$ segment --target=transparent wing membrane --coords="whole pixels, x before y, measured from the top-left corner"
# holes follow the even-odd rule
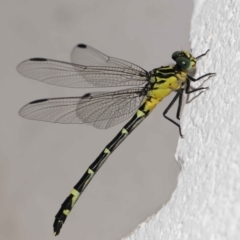
[[[111,127],[127,119],[134,114],[142,102],[146,93],[145,94],[144,88],[134,88],[132,89],[123,90],[112,92],[87,94],[81,97],[57,98],[43,99],[34,101],[26,105],[19,111],[19,115],[25,118],[49,122],[68,124],[73,124],[88,123],[97,128],[104,129]]]
[[[93,48],[85,45],[85,48],[78,46],[83,46],[83,44],[79,44],[72,50],[72,61],[75,63],[71,63],[48,59],[42,58],[34,58],[24,61],[17,66],[17,71],[22,75],[26,77],[50,84],[67,87],[76,88],[106,87],[131,86],[137,86],[146,83],[149,79],[148,73],[143,69],[133,64],[126,61],[115,58],[112,58],[107,56]]]
[[[148,73],[144,70],[144,69],[137,65],[124,60],[108,56],[88,45],[82,44],[77,44],[72,51],[71,56],[71,60],[73,63],[88,66],[109,66],[116,67],[133,69],[143,74],[143,75]]]

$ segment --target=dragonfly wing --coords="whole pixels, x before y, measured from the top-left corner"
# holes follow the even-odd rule
[[[55,98],[37,100],[29,103],[19,110],[19,115],[25,118],[42,121],[67,124],[74,124],[87,123],[99,129],[105,129],[113,126],[125,120],[134,114],[142,102],[147,93],[143,88],[134,88],[112,92],[86,94],[81,97]]]
[[[84,44],[79,44],[74,47],[74,48],[71,53],[71,60],[73,63],[88,66],[108,66],[132,69],[142,73],[143,75],[147,73],[144,69],[137,65],[124,60],[108,56],[105,54],[88,45]]]
[[[103,87],[131,86],[141,85],[147,82],[149,78],[148,73],[144,72],[131,68],[120,67],[106,66],[85,66],[72,63],[65,62],[42,58],[33,58],[28,60],[24,61],[17,66],[17,71],[22,75],[26,77],[50,84],[67,87],[78,88]]]

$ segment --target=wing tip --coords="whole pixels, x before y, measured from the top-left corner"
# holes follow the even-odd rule
[[[27,107],[30,105],[36,104],[48,101],[50,99],[37,99],[39,100],[35,100],[33,101],[28,103],[21,108],[18,112],[19,116],[23,117],[24,118],[28,118],[26,112]]]
[[[24,64],[27,64],[29,62],[43,62],[48,60],[45,58],[40,58],[36,57],[38,58],[32,58],[25,60],[18,64],[16,68],[17,72],[24,76],[25,76],[24,73],[26,65]]]

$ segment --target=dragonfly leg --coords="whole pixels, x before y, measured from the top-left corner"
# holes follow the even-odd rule
[[[208,79],[216,75],[216,73],[209,73],[205,74],[197,78],[194,78],[188,75],[187,78],[190,80],[196,82],[194,81],[198,81],[203,78],[208,77],[207,79]]]
[[[181,90],[177,92],[175,96],[165,110],[164,109],[163,115],[165,118],[174,124],[179,128],[179,133],[181,137],[182,139],[183,137],[183,135],[182,134],[180,125],[172,119],[165,115],[167,114],[169,110],[175,102],[182,94],[183,91]],[[181,111],[179,110],[178,110],[179,112]],[[181,109],[181,106],[180,107]]]
[[[209,48],[205,53],[200,55],[197,57],[196,56],[197,61],[204,56],[211,50]]]
[[[182,101],[183,91],[184,89],[179,90],[181,91],[179,98],[178,107],[176,117],[179,121],[180,119],[180,114],[182,105]]]
[[[185,93],[188,94],[202,90],[207,90],[210,88],[208,87],[202,87],[191,90],[190,89],[190,83],[189,79],[187,79],[186,84]]]

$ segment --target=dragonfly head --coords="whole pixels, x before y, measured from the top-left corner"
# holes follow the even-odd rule
[[[172,58],[176,63],[176,64],[180,69],[184,71],[188,71],[195,67],[196,65],[197,59],[192,56],[189,52],[185,51],[177,51],[172,54]]]

